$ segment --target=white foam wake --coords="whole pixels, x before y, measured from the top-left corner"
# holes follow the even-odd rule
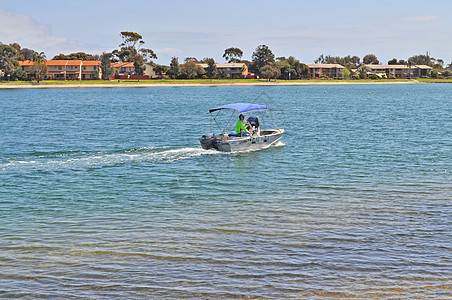
[[[47,156],[43,155],[14,159],[4,162],[0,162],[0,173],[17,172],[41,171],[78,170],[92,168],[98,168],[132,163],[149,162],[172,162],[199,156],[216,154],[221,153],[215,150],[205,150],[200,147],[192,147],[169,149],[169,147],[153,147],[147,148],[132,149],[120,152],[109,152],[86,153],[56,156],[52,155]]]
[[[281,147],[286,145],[283,141],[279,140],[278,142],[272,145],[272,147]]]

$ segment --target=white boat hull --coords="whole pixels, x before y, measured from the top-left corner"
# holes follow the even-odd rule
[[[249,151],[262,149],[267,148],[276,143],[282,136],[284,132],[284,129],[271,129],[262,131],[260,135],[239,137],[233,137],[226,135],[221,135],[216,137],[211,146],[216,149],[220,151],[226,152]]]

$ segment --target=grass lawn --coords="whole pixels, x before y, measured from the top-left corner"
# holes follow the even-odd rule
[[[425,83],[452,83],[452,79],[441,79],[425,78],[420,78],[422,79],[416,79],[420,82]]]
[[[142,84],[140,83],[147,84],[220,84],[243,83],[266,82],[266,80],[258,79],[212,79],[214,80],[206,79],[154,79],[150,80],[85,80],[75,81],[53,80],[48,80],[40,81],[38,84],[37,81],[29,82],[31,81],[0,81],[0,84],[23,85],[21,84],[34,85],[50,85],[61,84],[65,85],[100,84]]]

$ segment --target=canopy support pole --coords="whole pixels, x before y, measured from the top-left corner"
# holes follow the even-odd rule
[[[222,130],[221,126],[220,126],[216,120],[216,118],[218,115],[220,111],[218,111],[216,115],[214,116],[216,117],[213,116],[211,112],[210,113],[215,122],[220,130]]]
[[[267,114],[275,126],[277,130],[278,129],[279,130],[278,126],[276,124],[272,118],[271,117],[269,113],[268,114],[268,110],[266,110]]]
[[[235,112],[234,110],[231,116],[228,121],[228,122],[225,127],[223,131],[225,134],[226,130],[227,126],[230,124],[229,123],[233,116]]]

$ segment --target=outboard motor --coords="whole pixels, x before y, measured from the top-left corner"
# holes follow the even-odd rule
[[[207,150],[213,148],[214,144],[214,143],[216,139],[215,135],[212,133],[211,133],[203,135],[200,139],[200,142],[202,146],[202,148]]]

